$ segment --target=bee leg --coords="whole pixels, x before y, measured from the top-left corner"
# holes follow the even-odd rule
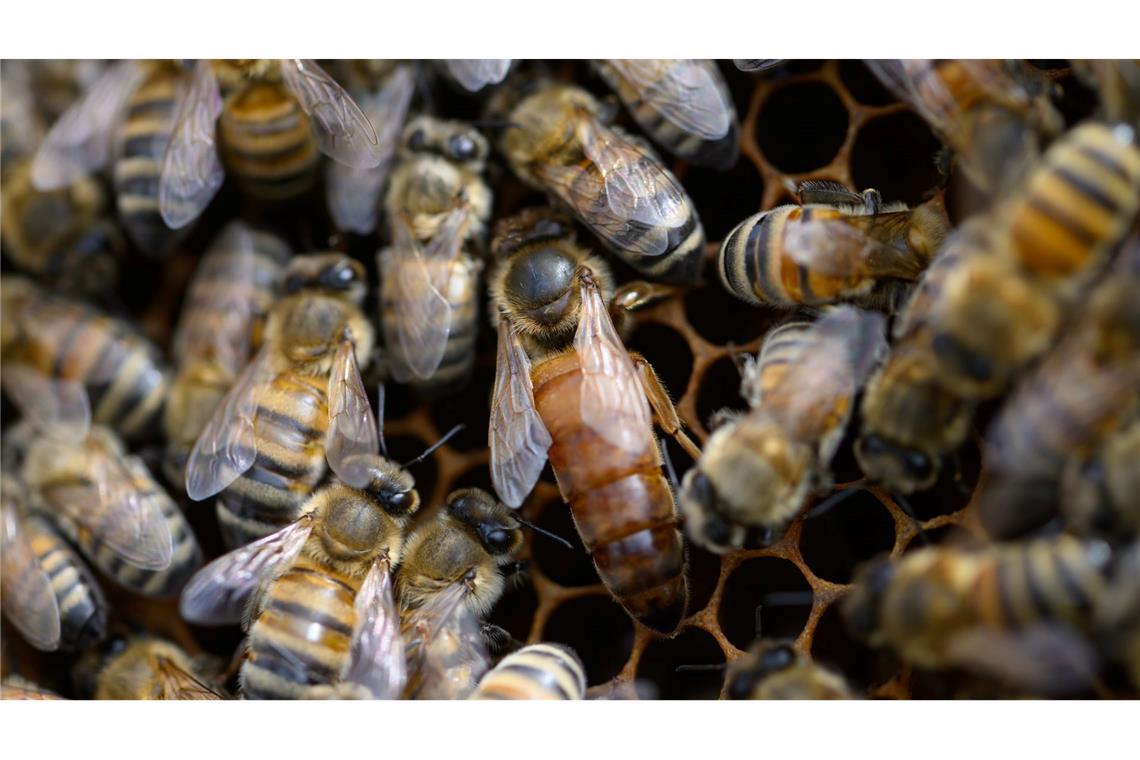
[[[492,654],[496,656],[510,654],[522,648],[524,644],[513,637],[510,633],[500,626],[488,623],[483,623],[481,629],[481,635]]]
[[[610,315],[620,335],[626,337],[633,326],[632,312],[676,295],[681,291],[679,287],[644,281],[631,281],[617,289],[609,305]]]
[[[695,444],[684,431],[674,406],[656,373],[644,357],[635,352],[630,352],[630,356],[638,370],[642,386],[650,403],[659,426],[679,444],[694,461],[699,459],[701,454],[700,447]]]

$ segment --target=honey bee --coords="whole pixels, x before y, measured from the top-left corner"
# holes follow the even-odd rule
[[[183,482],[186,458],[219,403],[244,368],[250,355],[259,349],[264,320],[280,288],[280,276],[291,255],[288,245],[276,236],[254,230],[238,221],[229,224],[212,244],[199,265],[190,284],[173,339],[172,355],[177,359],[177,369],[164,410],[163,424],[167,439],[166,471],[171,482]]]
[[[310,495],[326,473],[326,462],[340,475],[355,455],[375,453],[378,441],[357,363],[370,357],[374,330],[359,308],[365,294],[363,265],[343,255],[330,253],[295,256],[283,274],[285,296],[269,309],[262,347],[218,406],[192,449],[186,465],[186,492],[196,502],[220,493],[216,511],[224,539],[232,549],[295,522]]]
[[[605,306],[613,291],[610,269],[577,244],[567,220],[540,209],[531,209],[501,223],[492,247],[500,260],[488,286],[498,318],[498,352],[489,431],[492,481],[502,501],[517,508],[535,485],[548,453],[564,500],[568,502],[581,538],[607,588],[634,618],[658,633],[674,632],[688,603],[684,553],[672,491],[661,471],[662,462],[653,433],[650,405],[661,427],[696,458],[700,452],[683,431],[667,393],[645,358],[626,351]]]
[[[1069,459],[1062,476],[1061,499],[1062,513],[1073,527],[1084,535],[1097,534],[1126,539],[1140,535],[1140,480],[1134,463],[1140,460],[1140,418],[1134,417],[1132,421],[1107,436],[1096,450],[1085,456],[1074,456]]]
[[[514,126],[503,131],[498,145],[516,175],[526,183],[540,189],[569,209],[607,248],[643,274],[657,280],[690,284],[699,281],[703,264],[704,231],[696,210],[682,186],[646,144],[617,128],[605,125],[600,104],[587,92],[573,85],[523,81],[494,95],[488,105],[488,114]]]
[[[915,110],[958,155],[964,172],[973,184],[988,193],[1003,195],[1018,185],[1041,153],[1041,145],[1061,133],[1064,126],[1062,118],[1050,101],[1052,86],[1048,78],[1022,61],[998,60],[913,60],[866,60],[867,66],[890,91]]]
[[[730,665],[726,678],[728,698],[733,699],[776,700],[793,700],[854,699],[855,694],[842,676],[815,662],[810,656],[795,649],[791,642],[761,639],[755,642],[743,657]]]
[[[193,578],[183,593],[180,608],[185,619],[202,624],[227,624],[242,621],[248,633],[247,654],[240,671],[241,694],[246,698],[396,698],[407,680],[399,616],[392,590],[391,567],[400,561],[405,523],[420,505],[411,475],[375,453],[354,455],[346,469],[347,482],[335,482],[316,491],[306,502],[300,518],[276,532],[212,561]]]
[[[696,466],[685,473],[678,499],[689,539],[711,551],[720,554],[743,546],[750,530],[762,532],[762,542],[769,542],[803,507],[809,495],[830,486],[827,467],[840,442],[862,382],[886,352],[883,316],[844,306],[829,311],[816,322],[790,322],[768,334],[759,357],[745,368],[741,391],[752,411],[719,427],[708,440]]]
[[[480,260],[473,255],[472,246],[483,238],[491,204],[491,191],[481,176],[490,147],[476,129],[464,124],[419,116],[405,127],[402,156],[393,173],[385,204],[392,229],[393,245],[379,252],[378,261],[381,278],[381,323],[394,377],[432,395],[444,394],[464,384],[473,368],[477,330]]]
[[[538,643],[524,648],[507,656],[481,679],[477,688],[470,698],[478,700],[579,700],[584,698],[587,684],[584,669],[580,659],[570,648],[558,644]]]
[[[44,120],[36,102],[32,61],[7,60],[0,63],[0,171],[6,173],[14,163],[32,156],[41,141],[45,128]]]
[[[56,693],[19,676],[6,676],[0,683],[0,700],[60,700],[65,698]]]
[[[208,680],[194,659],[180,647],[171,642],[146,636],[115,640],[107,654],[91,653],[84,657],[76,667],[78,681],[90,681],[88,690],[96,700],[219,700],[225,698]]]
[[[513,564],[522,543],[521,522],[511,510],[480,489],[470,488],[452,492],[435,518],[415,530],[407,540],[397,580],[409,674],[405,695],[418,699],[463,699],[470,695],[489,666],[489,655],[481,621],[506,591],[504,569]]]
[[[735,165],[739,152],[739,124],[728,87],[713,61],[700,59],[609,59],[594,61],[594,67],[608,86],[616,92],[640,127],[661,146],[674,155],[697,165],[725,170]]]
[[[23,277],[5,277],[0,285],[0,305],[3,311],[2,346],[4,369],[0,379],[9,398],[39,429],[56,428],[72,439],[82,438],[91,422],[109,426],[129,440],[143,436],[158,417],[170,380],[157,349],[128,322],[105,315],[87,304],[46,293]]]
[[[840,603],[849,631],[874,646],[887,646],[918,667],[937,669],[956,666],[971,668],[1037,689],[1065,690],[1090,677],[1087,648],[1081,638],[1091,632],[1093,612],[1106,590],[1106,572],[1111,556],[1106,544],[1061,536],[990,546],[974,550],[951,547],[926,547],[895,560],[886,558],[866,564],[857,571],[852,590]]]
[[[85,648],[101,640],[105,636],[108,610],[104,595],[85,564],[57,532],[50,521],[41,515],[27,513],[23,486],[15,473],[5,471],[0,486],[0,510],[3,521],[2,568],[2,598],[4,615],[31,645],[42,651],[71,651]]]
[[[511,59],[446,59],[441,62],[442,71],[448,79],[458,84],[467,91],[472,93],[477,92],[490,85],[495,85],[500,83],[506,78],[512,63]]]
[[[918,279],[945,237],[950,226],[940,197],[911,209],[902,204],[883,204],[877,191],[870,189],[858,194],[830,181],[807,181],[798,187],[802,205],[785,205],[750,216],[732,230],[722,244],[716,264],[724,288],[747,303],[788,306],[815,306],[849,300],[871,308],[896,300],[901,285]]]

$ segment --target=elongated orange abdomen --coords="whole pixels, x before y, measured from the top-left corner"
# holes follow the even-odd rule
[[[640,453],[632,453],[613,446],[582,422],[578,400],[581,378],[577,354],[569,351],[535,364],[532,374],[536,407],[553,440],[548,454],[564,499],[569,503],[578,532],[607,588],[636,620],[661,633],[673,633],[683,616],[687,602],[684,550],[672,491],[663,475],[651,428],[646,430],[646,446]]]

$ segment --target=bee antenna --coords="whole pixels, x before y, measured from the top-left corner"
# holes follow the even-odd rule
[[[456,425],[451,429],[435,443],[429,447],[417,457],[401,466],[405,469],[424,460],[456,434],[467,427],[462,423]]]
[[[804,519],[813,519],[829,511],[836,506],[844,501],[852,495],[858,490],[856,483],[850,486],[829,496],[818,503],[807,512]]]
[[[573,545],[566,539],[552,532],[548,531],[525,519],[515,514],[514,519],[520,524],[563,545],[567,548],[573,550]]]
[[[913,523],[917,530],[917,535],[925,546],[930,546],[931,542],[917,517],[913,507],[907,499],[900,494],[896,494],[892,493],[891,496],[893,500],[908,517]]]
[[[782,606],[810,606],[814,604],[814,594],[810,591],[774,591],[766,594],[762,597],[762,604],[779,607]],[[759,632],[760,614],[761,605],[758,605],[756,610],[757,622],[757,629]]]
[[[698,664],[678,665],[675,669],[675,673],[690,672],[721,671],[727,669],[727,663],[720,663],[718,664]]]
[[[675,493],[679,490],[679,483],[675,469],[668,452],[664,439],[659,439],[658,444],[670,483]]]

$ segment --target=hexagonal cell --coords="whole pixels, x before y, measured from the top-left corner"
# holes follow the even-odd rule
[[[568,600],[560,604],[546,621],[542,635],[543,640],[562,643],[571,646],[583,661],[589,686],[604,683],[618,674],[629,658],[633,644],[633,624],[627,613],[607,595],[592,595]]]
[[[913,206],[921,202],[926,194],[941,181],[934,158],[943,146],[922,119],[911,111],[907,110],[879,116],[863,125],[856,136],[851,153],[851,174],[856,189],[876,188],[887,202],[901,201]]]
[[[688,543],[688,564],[687,573],[689,592],[689,601],[687,614],[695,614],[706,607],[715,591],[719,579],[721,563],[720,557]]]
[[[467,469],[453,479],[450,485],[451,490],[463,488],[475,487],[480,488],[490,493],[495,493],[488,466],[485,463],[480,465]]]
[[[951,546],[956,548],[967,549],[978,547],[983,543],[970,531],[957,525],[945,525],[927,530],[911,538],[902,552],[907,553],[933,545],[942,546]]]
[[[744,411],[748,409],[748,403],[739,395],[740,373],[730,357],[722,357],[709,366],[701,379],[696,398],[696,411],[699,421],[707,427],[710,419],[714,413],[726,408]]]
[[[895,540],[895,524],[889,512],[870,492],[860,489],[851,489],[834,496],[836,500],[831,508],[804,520],[800,544],[801,553],[809,568],[819,577],[837,583],[849,583],[858,564],[892,548]]]
[[[401,420],[417,408],[420,400],[409,386],[389,380],[385,382],[384,421]]]
[[[568,540],[574,547],[569,549],[541,536],[535,536],[533,544],[534,560],[543,575],[558,584],[569,587],[591,585],[600,582],[596,570],[579,537],[568,505],[557,499],[544,503],[535,522],[543,529]]]
[[[879,82],[877,78],[862,61],[854,59],[839,60],[838,67],[839,77],[851,96],[860,103],[871,106],[881,106],[896,102],[897,98]]]
[[[684,297],[685,316],[687,321],[703,338],[717,345],[738,345],[747,343],[765,334],[786,312],[772,308],[750,305],[728,294],[718,280],[703,287],[689,291]]]
[[[842,673],[856,689],[865,689],[885,683],[897,673],[900,665],[898,658],[888,651],[873,649],[854,639],[848,634],[839,611],[839,604],[833,603],[824,612],[814,632],[811,649],[812,656],[818,661]]]
[[[929,489],[906,496],[906,501],[918,519],[926,520],[939,515],[954,513],[967,506],[975,488],[980,474],[981,456],[978,446],[970,439],[957,453],[945,462],[935,485]]]
[[[461,421],[466,426],[449,440],[448,446],[460,451],[476,451],[488,447],[487,433],[490,413],[490,389],[494,386],[495,364],[476,362],[471,380],[459,394],[427,402],[429,414],[436,429],[443,433]]]
[[[804,628],[810,615],[812,600],[812,589],[798,567],[790,561],[775,557],[759,557],[742,562],[727,579],[718,612],[718,619],[722,631],[732,644],[740,649],[747,649],[757,637],[757,610],[759,610],[759,634],[766,638],[796,638]]]
[[[627,347],[642,354],[654,369],[673,399],[678,399],[683,395],[687,387],[693,364],[693,357],[691,349],[679,333],[672,328],[658,322],[646,321],[637,325],[631,336],[626,342]]]
[[[771,93],[759,112],[756,136],[758,145],[767,160],[777,168],[788,173],[800,173],[823,167],[831,163],[846,139],[849,116],[843,102],[830,86],[821,82],[792,83]]]
[[[530,632],[533,620],[538,604],[537,596],[532,585],[524,580],[516,587],[509,589],[495,606],[487,619],[489,623],[500,626],[519,642],[525,642]]]
[[[725,664],[725,657],[715,639],[707,631],[689,627],[671,639],[656,639],[647,647],[638,664],[637,677],[654,684],[659,699],[716,699],[719,695],[724,679],[724,670],[713,668],[676,670],[681,666],[716,666]]]
[[[679,179],[689,194],[699,212],[700,217],[708,241],[721,241],[733,227],[746,217],[760,210],[763,196],[764,184],[754,165],[743,157],[733,168],[727,171],[720,171],[694,166],[686,166]]]

